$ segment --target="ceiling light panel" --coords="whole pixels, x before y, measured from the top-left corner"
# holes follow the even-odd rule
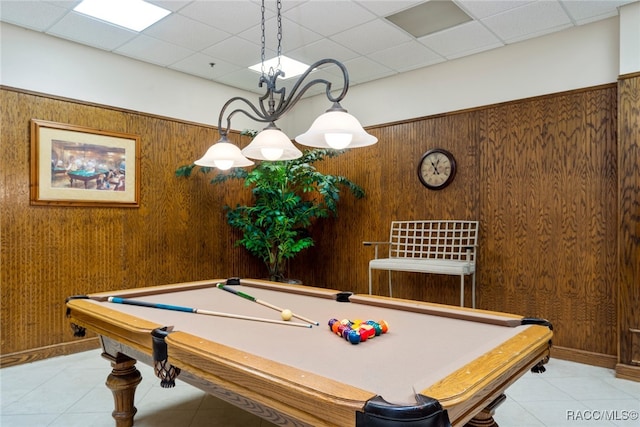
[[[280,56],[264,61],[264,64],[258,63],[248,68],[259,73],[269,74],[271,69],[275,70],[279,69],[284,72],[284,76],[281,76],[282,79],[287,79],[299,76],[305,72],[310,66],[285,56]]]
[[[139,0],[84,0],[73,9],[77,12],[103,21],[139,32],[165,17],[172,12],[158,6]]]

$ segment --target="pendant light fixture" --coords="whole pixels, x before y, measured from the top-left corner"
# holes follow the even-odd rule
[[[377,143],[377,138],[367,133],[356,118],[351,115],[339,104],[345,96],[349,86],[349,80],[346,68],[342,63],[334,59],[323,59],[314,63],[301,75],[293,86],[287,98],[286,88],[277,88],[277,78],[285,76],[280,66],[282,31],[281,0],[276,0],[277,12],[277,52],[278,62],[275,68],[265,71],[265,1],[262,0],[261,9],[262,50],[261,55],[262,73],[259,80],[259,87],[266,85],[266,93],[258,99],[258,107],[243,97],[234,97],[227,101],[220,111],[218,121],[219,141],[210,148],[203,157],[194,163],[198,165],[216,167],[220,169],[249,166],[255,164],[248,158],[267,161],[288,160],[301,157],[302,153],[292,142],[290,138],[276,126],[275,122],[295,106],[310,87],[319,84],[324,85],[327,99],[332,103],[332,107],[316,119],[308,131],[295,138],[296,142],[310,147],[339,149],[368,146]],[[252,120],[268,124],[242,151],[227,139],[232,117],[240,112]],[[316,69],[325,65],[335,65],[342,71],[343,87],[338,96],[333,96],[331,92],[332,82],[321,78],[306,81],[310,74]],[[227,108],[236,103],[244,104],[245,108],[235,108],[226,115],[226,127],[221,127]]]
[[[223,134],[218,142],[217,142],[209,148],[203,157],[194,162],[197,166],[216,167],[222,170],[227,170],[233,167],[244,167],[253,165],[255,163],[242,155],[241,150],[227,139],[226,134]]]

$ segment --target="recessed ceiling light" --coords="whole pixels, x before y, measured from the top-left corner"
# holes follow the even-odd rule
[[[165,17],[172,12],[165,9],[141,0],[84,0],[74,8],[74,11],[96,18],[103,21],[139,32]]]
[[[264,62],[264,71],[267,75],[272,67],[275,70],[279,68],[285,73],[283,79],[289,79],[303,74],[309,67],[309,65],[303,63],[285,56],[280,56],[279,60],[280,64],[278,66],[278,57],[275,57]],[[262,74],[263,70],[261,62],[250,67],[248,67],[252,70]]]

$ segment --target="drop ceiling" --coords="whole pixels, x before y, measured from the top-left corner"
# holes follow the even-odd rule
[[[323,58],[334,58],[344,63],[348,70],[351,84],[355,85],[444,62],[618,15],[617,7],[636,0],[452,0],[456,5],[471,17],[471,21],[421,37],[415,37],[394,24],[386,17],[426,2],[413,0],[282,0],[282,54],[309,64]],[[265,92],[258,85],[258,74],[246,68],[261,60],[260,0],[197,0],[191,1],[147,0],[171,11],[170,15],[139,33],[99,21],[73,11],[79,1],[21,1],[1,0],[0,5],[0,20],[36,31],[231,86],[258,93]],[[275,55],[276,37],[275,0],[266,0],[266,60]],[[316,71],[318,76],[335,79],[337,71],[330,67]],[[293,84],[284,80],[284,86]]]

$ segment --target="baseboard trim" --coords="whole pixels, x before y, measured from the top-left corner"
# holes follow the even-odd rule
[[[100,344],[97,337],[71,342],[68,342],[24,351],[0,355],[0,368],[18,365],[28,363],[53,357],[71,354],[89,350],[99,348]]]
[[[617,378],[625,379],[640,382],[640,366],[636,366],[618,363],[615,368]]]
[[[559,359],[601,367],[611,369],[615,369],[618,361],[616,355],[609,355],[562,347],[554,346],[551,349],[551,357]]]

